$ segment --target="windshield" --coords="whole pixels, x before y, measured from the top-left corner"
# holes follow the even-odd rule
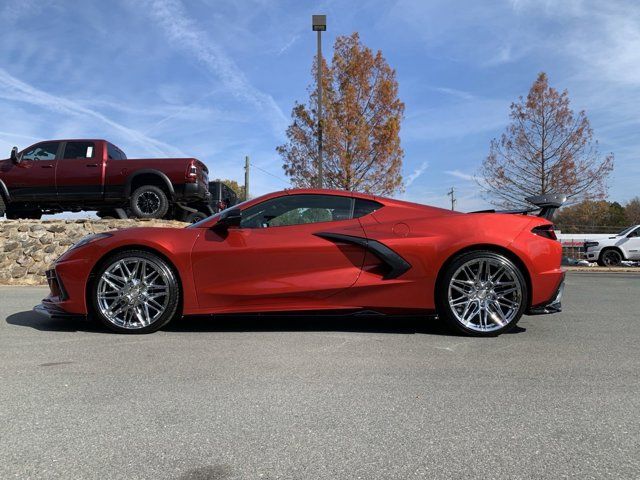
[[[219,212],[200,221],[190,225],[185,228],[199,228],[203,224],[210,221],[210,220],[219,218],[223,213],[233,209],[242,208],[245,204],[249,202],[249,200],[245,200],[245,201],[229,207],[226,209]]]
[[[628,227],[618,233],[617,236],[623,236],[627,234],[633,229],[637,226],[630,226],[632,227]]]

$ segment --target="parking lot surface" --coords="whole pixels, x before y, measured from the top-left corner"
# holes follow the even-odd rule
[[[231,479],[581,478],[640,478],[640,274],[568,274],[563,314],[523,318],[516,332],[488,339],[452,336],[434,320],[387,318],[252,318],[186,319],[150,336],[127,336],[105,333],[88,322],[46,320],[29,311],[46,294],[46,289],[30,287],[0,287],[0,478]]]

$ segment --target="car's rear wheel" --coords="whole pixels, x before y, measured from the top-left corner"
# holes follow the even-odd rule
[[[616,249],[611,249],[611,248],[602,251],[599,258],[598,263],[601,266],[617,266],[621,264],[623,260],[621,253]]]
[[[436,296],[436,303],[439,316],[455,329],[466,334],[477,336],[493,336],[510,330],[517,324],[524,312],[528,299],[527,283],[520,269],[506,256],[490,251],[475,251],[458,256],[447,266],[439,284]]]
[[[166,193],[159,187],[152,185],[146,185],[138,188],[134,191],[131,197],[131,210],[134,216],[141,218],[153,218],[158,219],[163,217],[167,214],[169,207],[169,202]]]
[[[177,315],[180,301],[180,289],[177,277],[170,265],[157,255],[144,251],[133,250],[118,253],[107,260],[96,273],[91,292],[91,305],[94,316],[111,330],[121,333],[151,333],[161,328]]]

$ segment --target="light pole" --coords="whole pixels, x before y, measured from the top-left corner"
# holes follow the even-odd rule
[[[323,144],[322,117],[322,58],[321,35],[322,31],[326,31],[326,15],[312,15],[312,30],[317,32],[317,103],[318,143],[317,174],[317,188],[323,188],[323,159],[322,148]]]

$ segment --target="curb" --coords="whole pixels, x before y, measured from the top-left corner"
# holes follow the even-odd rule
[[[567,266],[562,267],[566,272],[579,273],[629,273],[640,274],[640,268],[636,267],[585,267]]]

